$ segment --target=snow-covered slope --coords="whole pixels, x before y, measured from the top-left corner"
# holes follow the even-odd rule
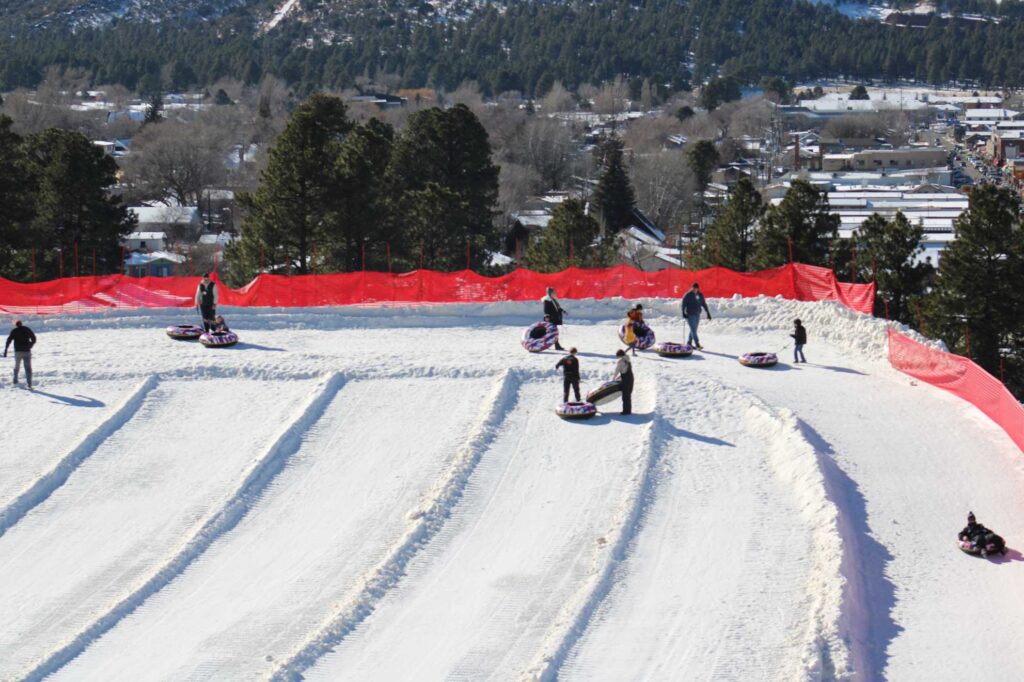
[[[219,351],[165,338],[162,327],[186,318],[182,310],[119,312],[28,320],[40,338],[35,355],[39,391],[0,389],[0,611],[0,679],[121,680],[306,679],[982,679],[1024,666],[1023,560],[1018,550],[991,562],[957,552],[952,541],[969,508],[1017,547],[1024,536],[1024,460],[1005,434],[968,404],[892,370],[885,361],[885,324],[830,304],[757,299],[712,301],[713,320],[700,328],[707,350],[685,360],[639,354],[634,414],[623,418],[614,404],[589,423],[562,422],[551,411],[562,393],[553,351],[531,356],[517,345],[523,327],[539,313],[529,304],[224,311],[243,342]],[[584,391],[610,376],[622,301],[572,301],[562,343],[580,348]],[[806,366],[783,363],[770,371],[743,368],[735,355],[784,347],[792,318],[801,316],[811,335]],[[685,340],[675,301],[644,302],[661,340]]]

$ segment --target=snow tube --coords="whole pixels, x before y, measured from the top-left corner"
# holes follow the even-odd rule
[[[778,363],[778,358],[775,353],[759,352],[743,354],[739,359],[740,364],[750,367],[759,367],[764,368],[773,366]]]
[[[189,324],[183,324],[167,327],[166,331],[167,335],[173,339],[180,340],[194,340],[199,338],[204,333],[204,329],[200,326]]]
[[[638,350],[644,350],[654,345],[655,341],[655,334],[653,329],[647,325],[645,335],[637,337],[637,341],[635,347]],[[618,335],[621,341],[625,344],[625,334],[626,332],[625,325],[621,325],[618,331]]]
[[[593,403],[589,402],[567,402],[559,405],[556,409],[556,414],[564,419],[571,420],[580,420],[592,418],[597,414],[597,409]]]
[[[595,405],[605,404],[617,398],[622,390],[621,381],[608,381],[586,395],[586,401]]]
[[[687,344],[683,344],[670,342],[663,342],[656,345],[654,349],[657,354],[663,357],[687,357],[693,354],[693,347]]]
[[[522,346],[530,352],[540,352],[556,344],[558,339],[558,327],[550,322],[544,321],[540,321],[527,328],[524,332],[521,341]]]
[[[232,332],[208,332],[202,334],[199,338],[201,344],[207,347],[228,347],[236,345],[239,340],[237,335]]]
[[[980,547],[973,541],[969,540],[957,540],[958,547],[965,553],[975,556],[991,556],[997,553],[1004,555],[1007,554],[1008,550],[1002,538],[998,536],[994,536],[998,538],[998,542],[994,541],[988,542],[984,548]]]

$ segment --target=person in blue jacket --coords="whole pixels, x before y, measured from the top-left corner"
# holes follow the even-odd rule
[[[682,300],[682,315],[686,320],[690,329],[690,333],[688,339],[688,343],[702,350],[698,334],[698,329],[700,318],[701,308],[707,313],[707,319],[710,320],[711,316],[705,298],[701,292],[699,284],[695,282]]]

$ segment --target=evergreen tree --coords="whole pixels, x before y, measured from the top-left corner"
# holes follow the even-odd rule
[[[48,129],[27,138],[25,145],[28,150],[29,174],[36,189],[29,244],[37,248],[37,269],[40,278],[53,278],[60,274],[60,259],[63,255],[63,275],[92,274],[91,257],[95,251],[98,273],[118,272],[120,268],[120,241],[135,227],[136,219],[110,191],[117,183],[117,166],[114,160],[80,133],[54,129]],[[75,272],[74,255],[77,249],[79,269]]]
[[[697,181],[699,190],[702,194],[712,180],[712,174],[719,164],[720,156],[713,142],[709,140],[699,140],[691,146],[687,153],[687,157],[691,168]]]
[[[314,245],[326,246],[339,231],[336,227],[338,190],[337,160],[346,136],[352,128],[345,105],[338,97],[315,93],[293,112],[286,127],[270,151],[268,164],[255,191],[238,195],[238,203],[245,212],[238,241],[228,250],[229,274],[233,283],[241,284],[256,274],[262,259],[268,267],[295,268],[299,274],[307,274]]]
[[[870,98],[868,93],[864,85],[857,84],[851,91],[849,97],[850,100],[867,100]]]
[[[890,221],[877,214],[871,216],[854,232],[852,240],[857,252],[857,264],[862,280],[867,281],[874,275],[877,286],[875,314],[880,317],[885,313],[884,301],[888,301],[888,311],[890,318],[909,324],[916,319],[914,304],[924,296],[933,273],[931,264],[920,259],[924,250],[920,243],[924,233],[923,225],[912,225],[902,212],[898,212]]]
[[[394,235],[407,233],[398,250],[409,266],[419,265],[419,242],[412,225],[422,225],[424,217],[413,213],[425,208],[428,197],[436,197],[450,212],[441,219],[432,207],[430,213],[441,220],[440,224],[426,231],[442,230],[448,235],[432,239],[438,247],[424,256],[424,266],[437,269],[461,269],[465,267],[465,243],[471,242],[471,267],[480,268],[488,258],[488,252],[498,247],[498,236],[494,223],[498,189],[498,167],[493,163],[487,133],[477,118],[467,106],[459,104],[447,110],[434,108],[418,111],[409,118],[407,128],[395,141],[388,173],[389,190],[396,203]],[[461,248],[447,247],[442,245],[462,244]]]
[[[971,358],[995,376],[1000,375],[1000,359],[1005,358],[1006,384],[1019,398],[1024,396],[1024,298],[1021,294],[1021,284],[1024,280],[1024,228],[1021,223],[1020,199],[1012,190],[983,184],[972,192],[969,207],[955,222],[956,238],[943,252],[933,291],[928,300],[928,333],[939,335],[953,352],[966,354],[969,342]]]
[[[815,265],[826,265],[828,260],[829,243],[838,237],[839,216],[831,213],[826,192],[819,190],[805,180],[795,180],[780,204],[768,207],[760,227],[755,236],[753,265],[760,269],[780,266],[789,261],[789,246],[791,241],[794,262]]]
[[[712,111],[722,104],[740,99],[742,95],[739,82],[730,76],[726,78],[715,78],[711,80],[701,89],[700,98],[700,103],[702,107],[708,111]]]
[[[716,265],[742,272],[747,270],[753,253],[754,237],[755,230],[764,212],[764,205],[760,194],[750,179],[742,176],[730,191],[726,205],[709,227],[694,255],[697,267],[708,267]]]
[[[145,125],[155,123],[160,123],[163,109],[163,99],[160,92],[154,92],[151,96],[145,112],[143,123]]]
[[[335,229],[326,235],[327,241],[324,262],[326,269],[336,271],[355,271],[362,268],[363,253],[369,253],[367,267],[371,269],[379,268],[381,264],[373,259],[375,251],[367,246],[386,242],[392,237],[388,233],[390,204],[386,184],[386,176],[394,135],[391,126],[372,117],[365,123],[356,126],[343,142],[336,160],[336,173],[339,185],[336,200],[332,206],[336,213],[329,222]]]
[[[550,221],[542,233],[531,241],[526,252],[526,261],[529,268],[539,272],[556,272],[571,266],[582,267],[604,267],[613,263],[615,257],[614,238],[601,238],[599,223],[586,213],[583,202],[577,199],[568,199],[555,207]]]
[[[30,233],[27,227],[33,216],[34,179],[29,171],[28,160],[22,139],[11,130],[12,120],[0,114],[0,276],[10,279],[27,280],[31,275]]]
[[[615,234],[628,227],[633,221],[633,210],[636,203],[635,194],[625,167],[623,155],[623,143],[618,138],[608,138],[598,149],[601,159],[601,172],[592,200],[599,213],[604,228],[607,233]]]

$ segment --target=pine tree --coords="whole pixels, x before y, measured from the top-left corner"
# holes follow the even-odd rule
[[[838,235],[839,217],[830,212],[827,194],[804,180],[794,180],[781,203],[768,208],[755,237],[753,265],[758,268],[767,268],[779,266],[788,262],[790,240],[795,262],[816,265],[827,265],[829,245]]]
[[[635,194],[625,167],[623,155],[623,143],[618,138],[609,138],[599,148],[602,169],[597,186],[593,194],[593,202],[599,213],[606,233],[615,234],[628,227],[633,221],[633,210],[636,203]]]
[[[692,145],[687,152],[687,158],[697,181],[699,190],[702,194],[712,180],[712,174],[719,164],[720,156],[713,142],[709,140],[699,140]]]
[[[1000,358],[1005,359],[1006,385],[1019,397],[1024,397],[1024,297],[1021,293],[1021,284],[1024,280],[1024,229],[1021,222],[1021,200],[1012,190],[983,184],[972,192],[969,207],[955,222],[956,238],[943,251],[933,291],[928,300],[928,333],[939,335],[954,352],[966,354],[969,344],[971,358],[995,376],[1000,375]]]
[[[343,142],[335,163],[338,182],[336,201],[331,205],[335,213],[329,222],[333,230],[327,231],[323,262],[326,269],[336,271],[353,271],[361,269],[363,255],[369,252],[367,268],[374,269],[383,265],[373,259],[374,250],[367,247],[388,242],[392,235],[388,234],[391,207],[386,186],[386,173],[391,154],[394,132],[391,126],[372,117],[365,123],[356,126]]]
[[[0,114],[0,276],[10,279],[27,280],[31,275],[30,233],[27,227],[31,221],[34,210],[33,201],[35,180],[29,171],[28,160],[22,139],[11,130],[12,120]]]
[[[163,99],[160,92],[154,92],[151,96],[145,112],[143,123],[144,125],[158,123],[162,120],[163,103]]]
[[[37,270],[41,279],[60,275],[59,254],[51,250],[57,248],[64,257],[64,276],[91,273],[92,253],[96,254],[97,272],[117,272],[120,268],[120,240],[135,228],[136,220],[118,198],[109,192],[117,184],[117,166],[114,160],[80,133],[54,129],[48,129],[27,138],[25,146],[29,151],[29,172],[36,190],[34,198],[34,216],[31,223],[30,242],[37,250]],[[73,260],[76,249],[80,258],[77,274]]]
[[[440,246],[424,257],[424,266],[437,269],[465,269],[465,243],[470,241],[471,267],[478,268],[486,262],[489,252],[497,247],[498,237],[494,221],[498,190],[498,167],[493,163],[486,129],[467,106],[459,104],[447,110],[434,108],[418,111],[410,117],[405,131],[396,139],[388,172],[389,191],[396,201],[394,234],[406,234],[397,251],[409,266],[417,266],[420,252],[419,241],[410,225],[423,225],[424,217],[413,213],[424,208],[425,197],[436,196],[450,212],[442,217],[431,208],[430,213],[441,221],[435,228],[449,234],[434,240],[436,244],[462,244],[459,248],[449,247],[443,252]]]
[[[753,254],[755,230],[764,213],[764,205],[760,194],[750,179],[742,176],[730,191],[726,205],[709,227],[705,235],[696,249],[695,258],[697,267],[708,267],[716,265],[742,272],[747,270]]]
[[[551,220],[541,234],[533,239],[527,248],[526,259],[529,268],[539,272],[556,272],[571,266],[580,267],[605,267],[613,263],[615,257],[614,238],[601,237],[599,223],[586,213],[583,202],[577,199],[567,199],[554,209]]]
[[[888,301],[888,313],[890,317],[908,324],[915,320],[915,304],[922,299],[928,287],[934,270],[931,264],[920,259],[924,250],[920,243],[924,233],[923,225],[912,225],[902,212],[898,212],[891,220],[877,214],[872,215],[855,230],[852,239],[857,255],[857,264],[862,280],[867,281],[874,275],[877,286],[875,316],[882,316],[886,309],[884,301]]]
[[[295,268],[302,275],[308,271],[314,246],[327,244],[336,232],[338,181],[336,162],[346,136],[352,128],[345,105],[338,97],[315,93],[293,112],[285,129],[271,149],[267,168],[261,173],[260,184],[254,192],[239,195],[238,202],[245,212],[239,239],[228,252],[229,272],[233,283],[243,283],[256,274],[262,259],[267,267]]]

